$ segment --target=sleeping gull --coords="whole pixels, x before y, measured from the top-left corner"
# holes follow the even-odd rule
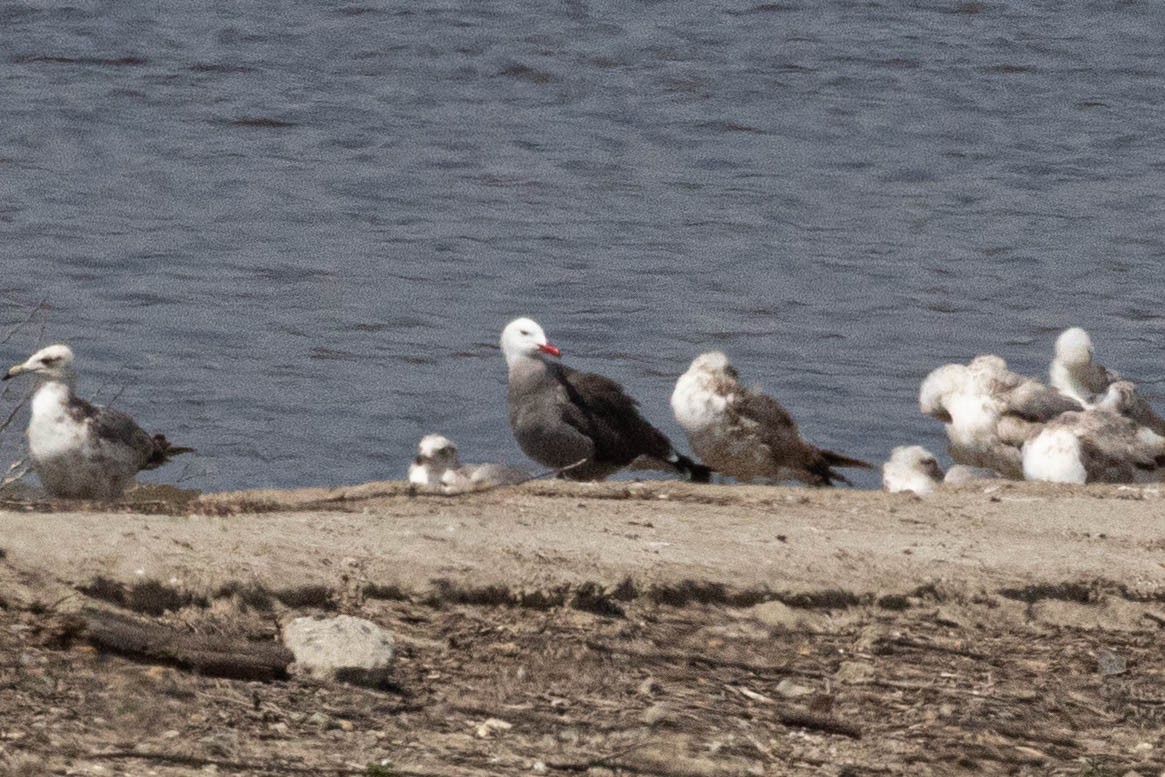
[[[870,467],[865,462],[830,451],[819,449],[802,439],[796,424],[783,406],[766,394],[739,385],[737,372],[722,352],[709,352],[697,357],[677,382],[671,398],[671,405],[677,421],[686,431],[694,451],[715,470],[743,482],[761,479],[769,482],[796,479],[812,485],[829,486],[835,481],[850,482],[833,467]]]
[[[1095,407],[1099,409],[1106,409],[1126,417],[1160,435],[1165,435],[1165,420],[1153,411],[1147,400],[1137,392],[1135,384],[1126,380],[1117,380],[1109,385],[1104,394],[1096,398]]]
[[[1023,447],[1023,468],[1026,479],[1065,483],[1088,483],[1093,482],[1124,483],[1160,481],[1162,473],[1160,469],[1165,463],[1165,438],[1130,419],[1101,407],[1085,411],[1065,413],[1049,423]]]
[[[503,485],[517,484],[529,479],[529,474],[517,468],[491,463],[461,465],[456,446],[447,438],[438,434],[428,434],[418,444],[418,454],[408,469],[408,481],[422,490],[450,494],[481,490]]]
[[[882,466],[884,489],[890,493],[911,492],[923,496],[931,494],[936,486],[944,480],[944,473],[933,454],[919,445],[894,447],[888,460]]]
[[[1049,369],[1050,384],[1062,393],[1086,405],[1093,401],[1093,397],[1104,393],[1110,384],[1120,379],[1119,375],[1094,362],[1094,349],[1089,334],[1082,328],[1074,327],[1062,332],[1056,339],[1054,357]]]
[[[708,482],[709,469],[678,453],[665,435],[640,416],[636,401],[625,393],[620,384],[597,374],[576,371],[546,357],[559,357],[559,349],[549,343],[540,325],[527,317],[511,321],[502,332],[500,344],[508,366],[508,396],[510,425],[520,448],[534,461],[559,471],[562,476],[574,480],[600,480],[641,458],[655,467],[671,469],[696,482]]]
[[[194,449],[172,447],[162,434],[150,436],[127,415],[117,410],[94,405],[74,395],[75,372],[73,368],[74,354],[68,346],[59,343],[38,351],[23,363],[11,367],[4,376],[4,380],[26,373],[36,374],[39,382],[32,396],[28,437],[32,466],[48,494],[55,497],[110,500],[119,497],[140,470],[157,468],[174,456]]]
[[[1039,432],[1043,424],[1066,412],[1083,410],[1081,403],[1035,380],[1010,371],[1002,358],[994,355],[980,355],[966,365],[949,364],[938,367],[925,378],[920,388],[919,405],[921,411],[944,422],[949,441],[949,453],[956,463],[994,470],[1011,479],[1023,479],[1022,448],[1025,442]]]

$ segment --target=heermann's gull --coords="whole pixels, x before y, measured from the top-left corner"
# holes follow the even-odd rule
[[[617,383],[601,375],[576,371],[546,357],[559,357],[559,349],[549,343],[541,327],[528,317],[510,321],[501,334],[501,347],[509,369],[509,420],[516,440],[526,456],[543,465],[560,471],[563,477],[576,480],[600,480],[642,457],[657,467],[674,470],[692,481],[707,482],[710,470],[676,451],[667,437],[642,417],[635,402]]]
[[[740,385],[737,372],[722,352],[710,352],[697,357],[677,382],[671,398],[672,409],[678,422],[686,431],[693,450],[715,470],[743,482],[762,480],[771,482],[794,479],[813,485],[826,486],[838,481],[850,482],[833,467],[870,467],[866,462],[827,450],[818,449],[801,438],[795,423],[787,411],[773,398]]]
[[[423,437],[418,446],[418,455],[410,465],[408,471],[408,481],[422,490],[450,494],[454,494],[519,483],[529,479],[529,474],[517,468],[494,463],[460,464],[456,446],[443,435],[431,434]]]
[[[1074,327],[1062,332],[1056,339],[1054,357],[1049,369],[1050,384],[1062,393],[1087,406],[1099,395],[1104,393],[1110,384],[1120,379],[1119,375],[1094,362],[1094,349],[1089,334],[1082,328]]]
[[[933,454],[920,445],[894,447],[889,458],[882,466],[883,480],[883,488],[890,493],[911,492],[923,496],[931,494],[937,485],[944,481],[944,473]]]
[[[1150,482],[1160,480],[1165,462],[1165,438],[1130,419],[1105,409],[1096,408],[1086,411],[1066,413],[1051,421],[1023,447],[1023,468],[1026,479],[1066,483],[1106,482],[1111,483]]]
[[[194,449],[172,447],[162,434],[149,436],[126,413],[92,404],[74,395],[75,372],[73,368],[74,354],[68,346],[59,343],[40,350],[23,363],[11,367],[4,376],[5,380],[27,372],[38,376],[38,385],[32,396],[28,437],[32,466],[48,494],[55,497],[93,499],[114,499],[121,495],[139,470],[158,468],[174,456]]]

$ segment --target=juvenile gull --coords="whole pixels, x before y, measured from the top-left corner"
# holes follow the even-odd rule
[[[743,482],[756,480],[777,481],[796,479],[812,485],[829,486],[835,481],[850,482],[833,467],[870,467],[866,462],[827,450],[818,449],[801,438],[796,424],[783,406],[766,394],[741,386],[738,373],[722,352],[709,352],[697,357],[677,382],[671,398],[671,405],[677,421],[686,431],[693,450],[715,470]]]
[[[549,343],[541,327],[528,317],[510,321],[501,334],[501,347],[508,366],[508,396],[510,424],[518,445],[529,458],[574,480],[601,480],[642,457],[656,467],[673,470],[695,482],[708,482],[710,470],[677,452],[665,435],[640,416],[636,401],[626,394],[619,384],[598,374],[579,372],[547,358],[560,356],[559,349]]]
[[[31,400],[31,415],[28,429],[29,449],[33,468],[48,494],[55,497],[108,500],[118,498],[140,470],[157,468],[174,456],[194,449],[172,447],[162,434],[151,436],[140,428],[131,417],[117,410],[94,405],[74,395],[75,373],[73,368],[74,354],[68,346],[58,343],[38,351],[23,363],[11,367],[4,376],[4,380],[26,373],[37,375],[38,383]]]
[[[428,434],[418,444],[418,454],[408,469],[408,481],[422,490],[451,494],[467,492],[522,482],[530,478],[527,473],[517,468],[493,463],[469,464],[462,465],[459,460],[457,448],[450,440],[440,434]]]
[[[884,490],[892,493],[911,492],[923,496],[931,494],[936,486],[944,480],[944,473],[933,454],[919,445],[894,447],[889,458],[882,466]]]
[[[1089,334],[1082,328],[1074,327],[1061,332],[1056,341],[1053,361],[1049,369],[1050,384],[1062,393],[1086,405],[1092,402],[1094,397],[1104,393],[1111,383],[1120,379],[1119,375],[1094,362],[1094,349]]]
[[[1125,380],[1117,380],[1109,385],[1105,393],[1096,399],[1095,408],[1106,409],[1126,417],[1160,435],[1165,435],[1165,420],[1153,411],[1147,400],[1137,392],[1135,384]]]
[[[949,364],[937,368],[928,375],[920,387],[919,406],[921,411],[944,422],[949,441],[950,456],[959,464],[995,470],[1007,478],[1023,479],[1022,448],[1025,442],[1039,432],[1043,424],[1066,412],[1083,410],[1081,403],[1035,380],[1010,371],[1002,358],[994,355],[980,355],[967,365]]]
[[[1023,447],[1023,471],[1026,479],[1066,483],[1088,483],[1093,482],[1124,483],[1160,481],[1165,462],[1165,438],[1130,419],[1102,408],[1066,413],[1049,423]]]

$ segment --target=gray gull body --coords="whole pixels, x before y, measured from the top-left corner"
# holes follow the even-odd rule
[[[1095,482],[1118,483],[1152,482],[1161,480],[1161,468],[1165,463],[1165,438],[1129,418],[1102,408],[1066,413],[1047,424],[1023,446],[1023,471],[1026,479],[1065,483],[1088,483]]]
[[[676,451],[666,436],[643,418],[634,399],[627,395],[619,384],[603,376],[574,370],[548,358],[560,356],[559,350],[548,341],[540,325],[527,317],[511,321],[502,332],[500,344],[508,367],[508,397],[510,425],[518,445],[528,457],[572,480],[600,480],[642,458],[658,468],[676,471],[691,481],[707,482],[710,470]]]
[[[4,376],[4,380],[26,373],[36,374],[39,383],[32,396],[28,438],[32,467],[49,495],[56,497],[106,500],[118,498],[140,470],[157,468],[176,455],[193,449],[172,447],[162,434],[152,436],[143,430],[126,413],[92,404],[74,395],[73,353],[66,345],[56,344],[40,350],[23,363],[11,367]]]
[[[835,467],[870,467],[866,462],[813,446],[802,438],[793,419],[779,402],[765,394],[742,386],[737,372],[722,352],[708,352],[694,359],[687,371],[678,379],[671,398],[671,405],[677,421],[686,431],[694,452],[715,470],[743,482],[762,480],[772,482],[794,479],[816,486],[833,485],[834,481],[849,482]]]

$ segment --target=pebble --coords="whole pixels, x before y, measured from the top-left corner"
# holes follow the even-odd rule
[[[476,730],[477,737],[482,738],[490,738],[497,733],[508,731],[513,727],[509,722],[495,718],[490,718],[479,725]]]
[[[669,706],[661,702],[648,707],[641,715],[642,722],[650,726],[665,722],[673,718],[674,714]]]
[[[797,684],[787,678],[780,681],[776,687],[776,692],[780,695],[787,698],[794,698],[809,695],[814,693],[813,689],[808,687]]]
[[[867,662],[855,661],[842,661],[833,678],[838,682],[858,685],[867,683],[873,680],[876,674],[875,668]]]

